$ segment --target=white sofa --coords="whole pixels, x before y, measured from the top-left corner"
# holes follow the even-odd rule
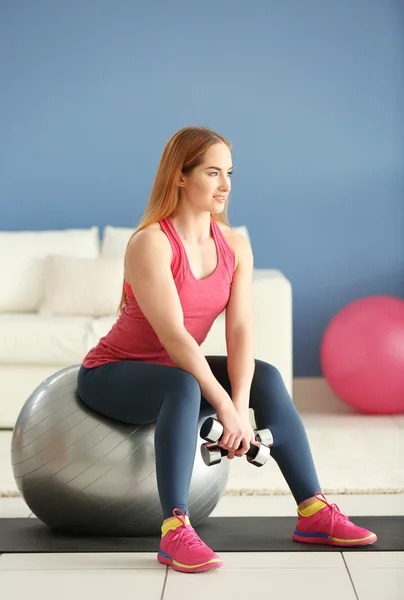
[[[123,254],[132,229],[106,226],[101,240],[98,228],[43,231],[0,232],[0,429],[12,429],[23,404],[34,389],[48,376],[66,366],[80,363],[85,355],[110,328],[116,319],[122,284]],[[273,364],[280,370],[290,394],[292,395],[292,293],[290,281],[279,271],[274,269],[254,269],[255,357]],[[217,319],[202,347],[205,354],[226,354],[224,319],[223,312]],[[245,227],[236,228],[249,238]]]

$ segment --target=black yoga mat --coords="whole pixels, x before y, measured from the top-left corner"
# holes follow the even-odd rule
[[[195,527],[198,534],[205,542],[217,552],[291,552],[295,551],[310,552],[329,552],[354,551],[358,548],[344,548],[294,542],[290,537],[297,522],[295,517],[210,517],[205,523]],[[142,537],[92,537],[60,534],[52,531],[39,520],[34,518],[1,518],[0,523],[0,553],[36,553],[101,552],[158,552],[160,536]],[[354,518],[354,523],[377,533],[378,540],[374,545],[359,547],[362,551],[404,551],[404,516],[365,516]]]

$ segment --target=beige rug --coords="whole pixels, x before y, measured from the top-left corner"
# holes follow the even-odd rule
[[[370,416],[351,414],[321,414],[308,412],[301,415],[306,428],[323,493],[332,494],[391,494],[404,493],[404,470],[403,466],[404,448],[404,417]],[[245,459],[235,458],[232,463],[225,495],[289,495],[290,491],[275,461],[270,459],[264,467],[257,468],[247,463]],[[11,431],[0,431],[0,497],[13,497],[19,495],[13,476],[10,461]]]

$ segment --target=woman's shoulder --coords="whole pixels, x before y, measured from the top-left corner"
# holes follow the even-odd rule
[[[141,239],[147,244],[149,240],[151,241],[153,240],[158,241],[158,244],[161,250],[171,254],[171,246],[169,241],[163,230],[157,222],[144,227],[133,235],[128,245],[128,250],[133,249],[134,252],[136,252],[135,248],[137,247],[137,241]]]
[[[143,230],[146,231],[162,231],[162,229],[159,223],[160,222],[156,222],[146,226]]]
[[[138,252],[142,250],[144,242],[148,245],[153,240],[158,240],[158,249],[167,254],[172,261],[172,251],[170,243],[160,226],[158,222],[149,225],[134,234],[129,241],[125,254],[124,267],[124,276],[127,282],[128,281],[127,274],[127,260],[128,255],[136,256]],[[139,241],[143,239],[143,242]]]
[[[218,225],[227,243],[233,252],[235,264],[234,271],[237,267],[239,262],[239,255],[242,250],[244,244],[246,239],[240,232],[235,230],[223,223],[217,222]]]
[[[227,242],[233,249],[239,245],[240,241],[242,242],[244,237],[241,233],[221,222],[217,222],[217,223]]]
[[[142,229],[135,233],[133,237],[142,237],[146,236],[148,237],[156,233],[164,234],[163,230],[160,225],[159,222],[156,222],[148,225],[142,228]]]

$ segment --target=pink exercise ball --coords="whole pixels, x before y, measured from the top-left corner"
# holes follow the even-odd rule
[[[331,321],[325,331],[321,345],[321,365],[323,373],[329,385],[339,399],[356,408],[360,412],[370,414],[393,414],[404,412],[404,301],[398,298],[386,296],[372,296],[354,301],[342,309]]]

